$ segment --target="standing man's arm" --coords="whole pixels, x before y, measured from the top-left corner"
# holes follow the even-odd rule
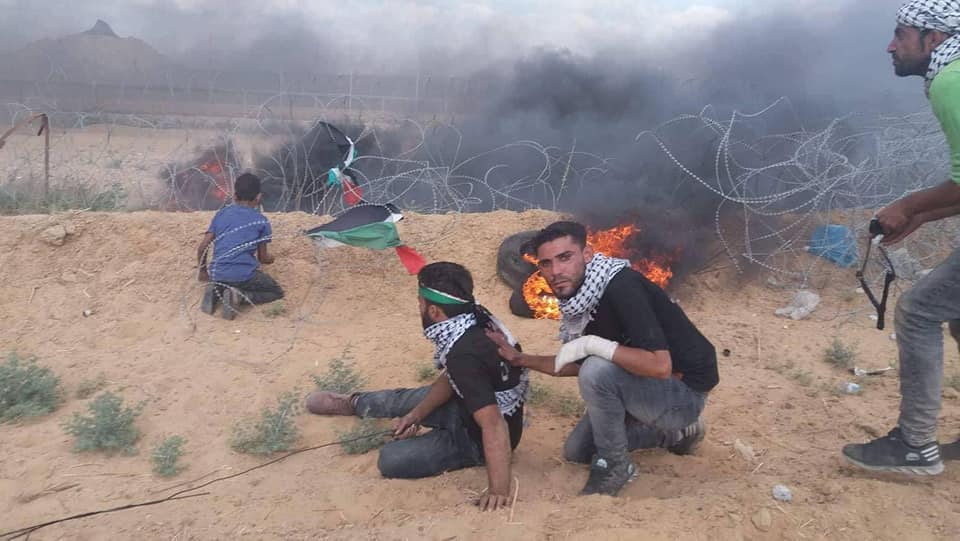
[[[940,185],[914,193],[880,210],[876,217],[880,222],[885,234],[883,244],[892,244],[898,242],[913,232],[923,224],[960,214],[960,185],[949,179]]]
[[[953,72],[943,72],[936,77],[929,90],[931,108],[943,131],[949,148],[951,161],[951,179],[939,185],[914,193],[895,202],[878,212],[876,217],[883,228],[884,234],[883,244],[890,244],[900,241],[925,223],[937,220],[960,213],[960,74]]]

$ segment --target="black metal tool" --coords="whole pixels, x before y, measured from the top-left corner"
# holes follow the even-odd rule
[[[883,330],[885,326],[885,318],[886,306],[890,285],[896,278],[895,270],[885,248],[881,245],[876,245],[882,256],[882,264],[885,268],[884,285],[879,302],[866,282],[865,273],[870,256],[872,246],[884,233],[882,226],[877,219],[872,219],[868,227],[869,235],[867,242],[866,251],[861,268],[856,275],[865,293],[877,312],[877,329]]]

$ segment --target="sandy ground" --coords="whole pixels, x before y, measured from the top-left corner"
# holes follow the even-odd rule
[[[838,452],[845,442],[868,440],[895,423],[899,393],[895,374],[874,379],[862,396],[842,396],[831,390],[850,377],[822,360],[823,350],[836,335],[859,348],[861,364],[884,367],[896,357],[895,344],[869,320],[864,298],[853,294],[854,277],[840,272],[821,290],[826,301],[808,321],[792,322],[771,315],[793,295],[790,290],[747,284],[721,270],[686,278],[675,293],[694,321],[727,357],[721,357],[721,380],[705,409],[709,432],[697,456],[677,457],[658,450],[635,453],[641,476],[618,497],[577,497],[588,471],[559,459],[563,439],[576,420],[530,406],[529,424],[513,462],[520,489],[513,511],[483,515],[470,502],[486,485],[484,469],[469,469],[419,481],[384,480],[376,470],[376,452],[350,457],[336,447],[314,451],[210,487],[208,496],[66,523],[36,532],[32,539],[562,539],[960,539],[960,467],[953,463],[936,479],[910,481],[862,474],[844,466]],[[277,261],[269,270],[288,291],[286,314],[270,319],[258,308],[231,322],[201,314],[192,264],[195,244],[212,214],[134,213],[0,217],[0,345],[33,356],[60,375],[69,398],[50,416],[0,429],[0,532],[70,514],[165,496],[179,483],[255,466],[262,459],[233,453],[228,443],[233,423],[270,405],[284,391],[307,392],[330,360],[347,354],[370,380],[368,388],[417,385],[416,367],[431,357],[431,346],[421,335],[416,310],[415,283],[392,254],[346,248],[319,255],[300,231],[322,220],[306,214],[273,215]],[[508,289],[495,275],[495,251],[504,235],[547,224],[554,214],[497,212],[490,214],[410,216],[401,225],[401,237],[431,260],[448,259],[464,263],[475,273],[480,299],[507,322],[531,352],[554,352],[557,323],[514,318],[507,309]],[[101,374],[127,402],[147,401],[138,423],[143,433],[136,457],[75,454],[60,424],[89,402],[73,397],[79,382]],[[185,471],[170,481],[150,473],[149,451],[164,435],[186,437]],[[351,419],[298,416],[302,446],[330,442],[354,423]],[[958,393],[945,390],[941,440],[953,440],[960,428]],[[70,223],[75,231],[61,247],[44,243],[39,233],[56,223]],[[793,489],[793,504],[774,502],[770,488],[780,482]],[[573,392],[576,381],[537,377],[535,383]],[[751,463],[733,449],[737,438],[754,448],[759,458]],[[947,374],[960,370],[956,346],[947,346]],[[768,528],[763,525],[764,509],[772,519]]]

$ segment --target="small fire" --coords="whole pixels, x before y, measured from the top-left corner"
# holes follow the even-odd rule
[[[633,225],[621,225],[610,229],[588,232],[588,243],[596,251],[609,257],[623,258],[631,261],[631,267],[662,288],[666,288],[673,276],[671,265],[676,256],[665,254],[648,254],[644,257],[638,257],[631,249],[628,241],[640,233],[640,229]],[[535,319],[560,319],[559,303],[540,271],[535,271],[525,282],[522,287],[523,296]],[[524,254],[524,260],[536,265],[538,260],[528,254]]]
[[[231,172],[238,169],[237,160],[230,147],[219,146],[205,151],[191,162],[184,163],[165,171],[164,175],[170,184],[170,196],[163,206],[167,210],[215,210],[221,207],[231,194],[232,190]]]

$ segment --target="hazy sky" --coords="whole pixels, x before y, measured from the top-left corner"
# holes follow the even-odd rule
[[[500,49],[546,45],[586,52],[612,46],[643,47],[657,46],[684,36],[697,37],[724,23],[741,18],[753,18],[776,12],[792,24],[798,19],[831,19],[856,0],[605,0],[597,3],[580,0],[343,0],[338,2],[298,0],[0,0],[0,47],[13,48],[35,39],[82,31],[100,17],[110,23],[119,35],[141,37],[163,52],[173,54],[201,46],[227,48],[246,45],[260,35],[284,25],[301,25],[344,43],[372,41],[407,52],[426,44],[448,42],[467,47],[472,42],[482,43],[494,54]],[[876,0],[871,3],[874,11],[889,10],[891,22],[897,1]]]
[[[885,48],[894,27],[894,13],[903,0],[611,0],[592,2],[577,0],[237,0],[0,0],[0,49],[12,49],[38,38],[52,38],[88,29],[98,17],[107,21],[120,36],[136,36],[179,62],[195,65],[238,66],[257,69],[323,72],[471,74],[487,69],[509,73],[537,51],[569,51],[576,57],[568,63],[617,78],[640,67],[668,72],[681,79],[724,78],[726,86],[743,85],[756,94],[820,94],[855,105],[877,95],[905,91],[914,99],[921,99],[920,82],[894,78]],[[895,103],[897,99],[881,96],[882,101]]]

